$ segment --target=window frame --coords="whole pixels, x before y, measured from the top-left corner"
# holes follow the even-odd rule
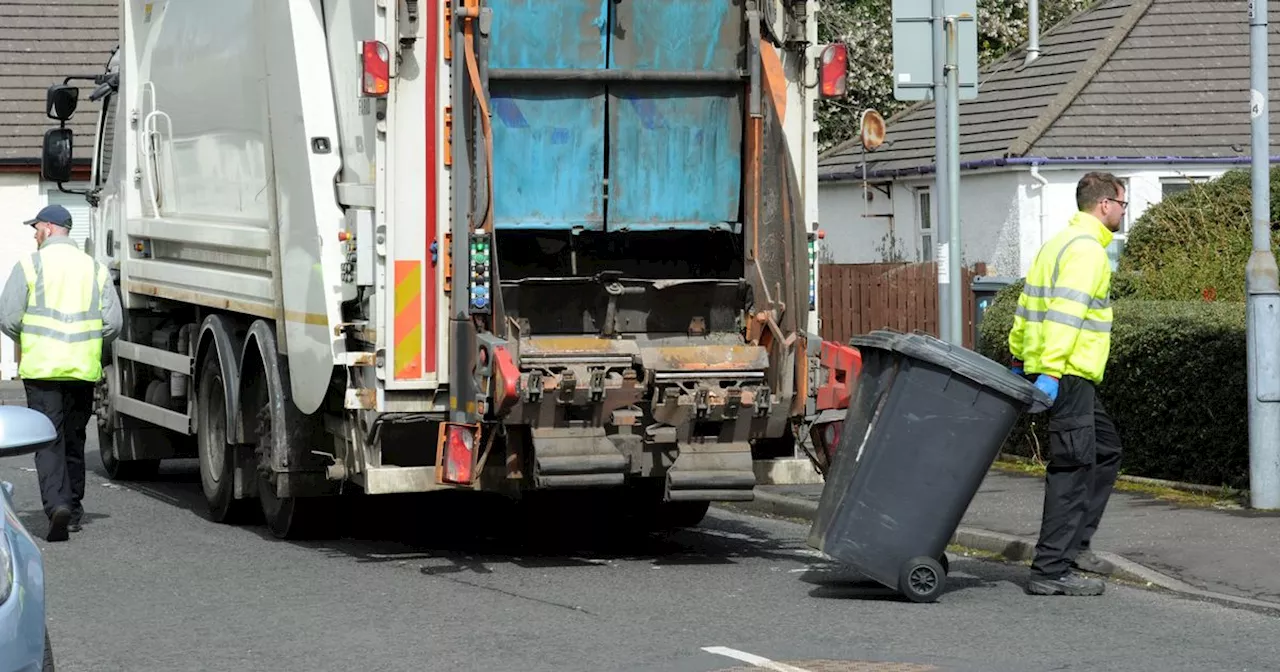
[[[920,250],[920,260],[925,263],[935,262],[935,252],[937,241],[937,228],[935,224],[935,211],[933,206],[932,191],[929,186],[916,187],[913,192],[913,200],[915,207],[915,238]]]

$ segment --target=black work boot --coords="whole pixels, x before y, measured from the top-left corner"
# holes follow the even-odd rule
[[[69,532],[74,533],[82,531],[83,509],[78,507],[73,510],[68,527]]]
[[[1111,563],[1101,558],[1090,550],[1082,550],[1071,564],[1071,567],[1077,569],[1084,571],[1098,574],[1109,575],[1113,573],[1115,569]]]
[[[1032,576],[1027,585],[1026,592],[1035,595],[1095,596],[1102,595],[1105,589],[1105,584],[1101,579],[1087,578],[1070,571],[1064,575],[1055,579],[1043,577]]]
[[[69,539],[68,526],[71,519],[72,513],[71,509],[66,506],[59,506],[55,508],[50,517],[50,526],[45,541],[54,542],[66,541]]]

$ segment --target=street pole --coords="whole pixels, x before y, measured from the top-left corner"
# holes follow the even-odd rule
[[[1249,408],[1250,484],[1251,506],[1256,509],[1280,509],[1280,284],[1276,260],[1271,251],[1269,165],[1268,3],[1250,0],[1248,4],[1251,54],[1251,115],[1252,137],[1251,173],[1253,250],[1246,268],[1247,314],[1247,353]]]
[[[963,307],[961,293],[961,269],[963,262],[959,208],[959,113],[959,82],[958,59],[959,26],[957,18],[953,16],[946,19],[946,59],[948,114],[947,152],[948,186],[947,230],[949,235],[948,276],[948,298],[951,327],[951,343],[958,346],[963,345]]]
[[[956,338],[951,333],[952,326],[950,297],[949,248],[950,196],[948,136],[948,101],[946,85],[946,29],[944,23],[944,0],[932,0],[933,72],[933,99],[935,103],[935,187],[932,202],[936,204],[937,217],[932,226],[932,242],[935,248],[934,259],[938,266],[938,314],[939,336],[942,340],[954,343]]]

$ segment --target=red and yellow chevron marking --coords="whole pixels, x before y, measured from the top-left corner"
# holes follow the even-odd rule
[[[395,379],[418,379],[423,377],[423,307],[421,283],[422,279],[422,262],[418,260],[395,261],[394,313],[394,353],[393,362]]]

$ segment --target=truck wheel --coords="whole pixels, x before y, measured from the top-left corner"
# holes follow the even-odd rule
[[[241,358],[241,384],[240,407],[246,442],[255,444],[255,464],[257,468],[257,495],[266,524],[276,538],[291,539],[320,537],[337,528],[329,515],[333,498],[329,496],[300,497],[294,496],[281,497],[277,491],[279,475],[276,469],[277,459],[283,466],[297,468],[289,460],[309,453],[324,436],[320,417],[301,414],[291,400],[288,370],[277,353],[274,329],[265,321],[259,319],[250,326]]]
[[[661,527],[666,528],[680,528],[695,527],[699,525],[709,511],[710,501],[680,501],[678,502],[662,502],[659,506],[658,520]]]
[[[227,441],[227,416],[225,386],[221,367],[216,354],[212,351],[204,359],[198,380],[196,404],[197,420],[197,445],[201,482],[211,518],[216,522],[232,524],[245,521],[252,511],[252,501],[247,499],[237,500],[234,496],[234,449]]]
[[[257,413],[257,494],[268,529],[279,539],[313,539],[328,536],[333,518],[329,516],[332,497],[281,497],[274,491],[278,476],[271,466],[271,447],[277,442],[288,440],[288,436],[275,436],[280,431],[285,431],[284,422],[275,416],[274,408],[283,408],[288,399],[269,399],[264,396],[264,402]]]
[[[306,539],[326,536],[331,518],[327,514],[330,497],[279,497],[276,491],[277,474],[271,468],[271,450],[273,433],[280,424],[274,421],[269,407],[261,409],[258,418],[258,445],[257,450],[259,469],[258,493],[262,511],[266,524],[275,537],[282,539]]]
[[[111,407],[111,400],[114,396],[118,384],[130,382],[129,377],[123,375],[128,370],[127,366],[121,372],[126,381],[118,381],[112,364],[104,367],[103,380],[98,384],[99,402],[96,411],[98,418],[99,457],[105,471],[110,479],[120,481],[143,480],[154,478],[159,470],[160,460],[119,460],[117,449],[128,446],[128,442],[138,440],[139,429],[124,426]]]

